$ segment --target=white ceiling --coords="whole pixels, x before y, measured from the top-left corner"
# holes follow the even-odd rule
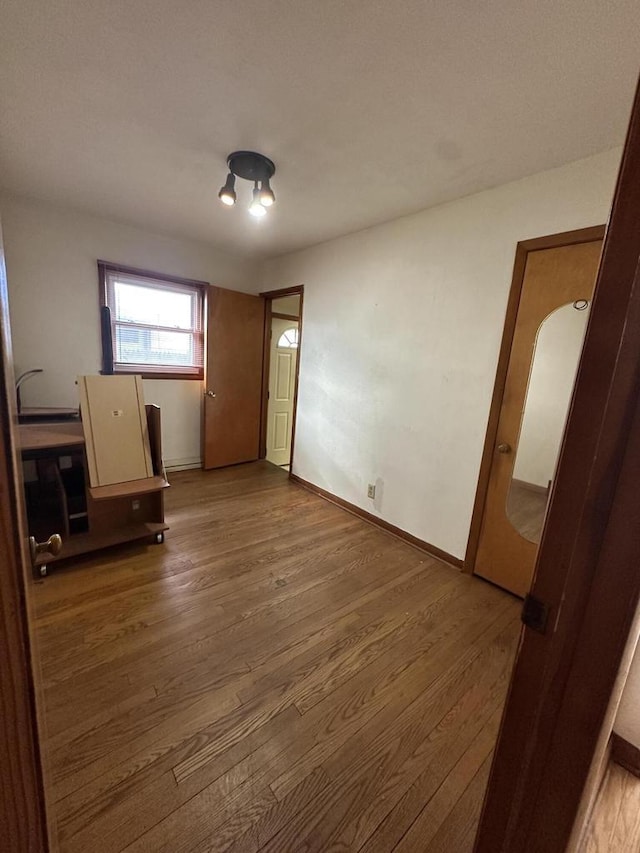
[[[640,3],[636,0],[206,0],[3,0],[0,20],[0,183],[5,189],[54,201],[156,230],[203,239],[232,250],[266,256],[299,248],[604,150],[622,143],[640,60]],[[246,212],[251,185],[242,183],[236,208],[223,208],[216,195],[225,178],[225,156],[237,147],[258,150],[275,159],[277,205],[258,223]]]

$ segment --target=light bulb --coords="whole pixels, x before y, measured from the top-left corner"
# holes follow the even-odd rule
[[[275,201],[275,196],[270,186],[268,178],[267,180],[262,181],[260,193],[260,200],[261,204],[265,207],[269,207],[273,205]]]
[[[249,210],[250,214],[257,218],[263,217],[266,213],[266,209],[261,202],[260,193],[256,183],[253,191],[252,200]]]
[[[235,183],[235,177],[230,171],[225,184],[220,190],[218,196],[219,198],[225,205],[230,206],[234,205],[236,201],[236,195],[234,187]]]

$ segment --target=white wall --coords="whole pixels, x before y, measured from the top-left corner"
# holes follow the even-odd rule
[[[21,389],[24,405],[77,406],[75,378],[78,374],[98,372],[101,365],[98,289],[96,260],[100,259],[204,281],[234,289],[257,292],[257,264],[221,251],[207,244],[165,236],[36,201],[4,195],[0,200],[0,216],[3,227],[16,374],[33,367],[43,367],[45,374],[28,379]],[[198,464],[201,456],[200,444],[202,384],[196,381],[145,380],[145,401],[162,406],[164,458],[168,466]]]
[[[265,263],[263,289],[305,284],[299,399],[293,472],[461,559],[465,552],[517,240],[603,223],[608,215],[621,151],[617,149]],[[378,482],[376,502],[366,499],[368,482]]]
[[[576,310],[571,303],[556,310],[544,319],[538,332],[525,403],[520,434],[518,440],[513,476],[517,479],[546,488],[554,476],[559,451],[584,338],[589,310]]]
[[[631,665],[617,713],[614,730],[619,735],[640,750],[640,646],[637,646]]]

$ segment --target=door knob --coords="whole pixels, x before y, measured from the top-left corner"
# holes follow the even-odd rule
[[[204,395],[211,398],[215,398],[216,395],[215,392],[214,392],[210,390],[206,390],[204,393]]]
[[[497,451],[502,454],[506,454],[510,453],[512,448],[511,447],[508,443],[502,443],[497,446]]]
[[[49,554],[56,557],[61,551],[62,547],[62,537],[58,534],[53,534],[44,542],[38,543],[33,535],[29,537],[29,546],[32,563],[35,565],[36,559],[40,554]]]

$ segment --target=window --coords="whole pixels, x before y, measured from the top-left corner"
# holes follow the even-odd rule
[[[298,328],[292,328],[284,331],[278,340],[277,347],[282,348],[298,348]]]
[[[207,284],[114,265],[98,261],[102,305],[110,308],[110,325],[114,373],[140,373],[147,378],[183,378],[202,379],[204,367],[203,296]]]

